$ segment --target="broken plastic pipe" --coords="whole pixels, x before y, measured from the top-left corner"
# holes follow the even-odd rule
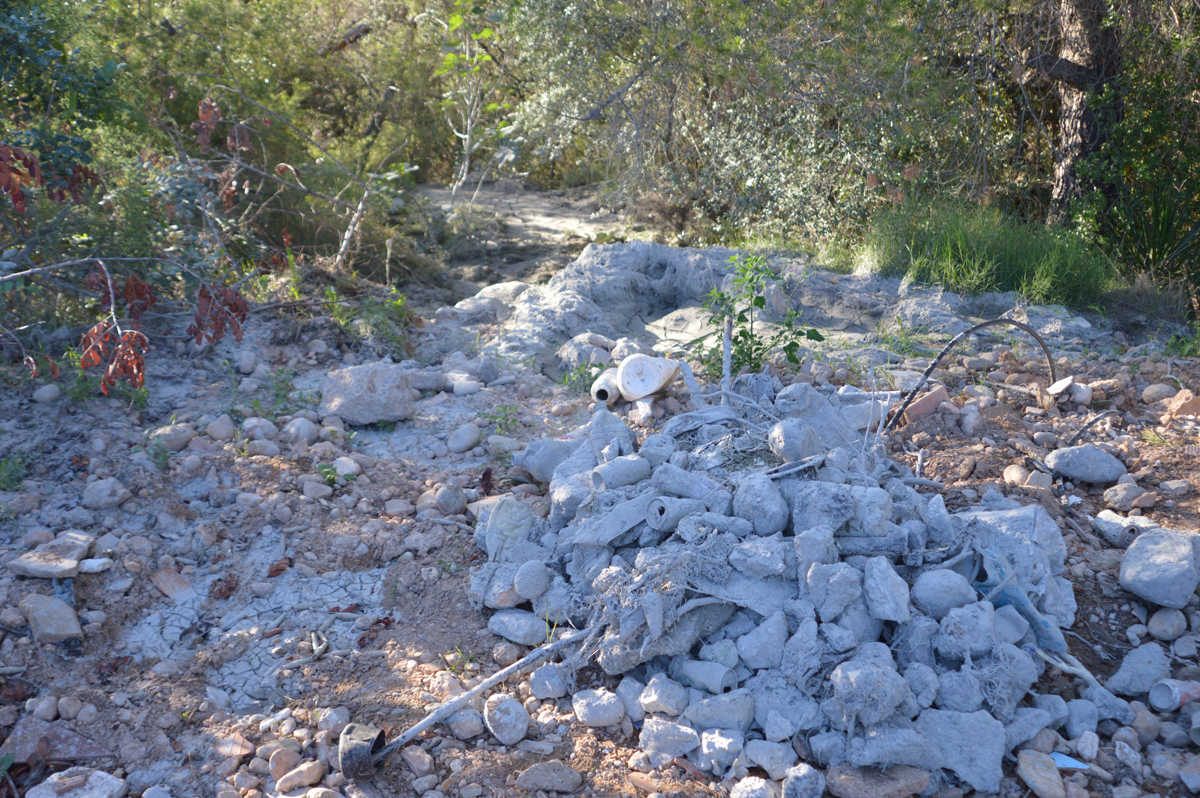
[[[611,407],[621,396],[617,377],[618,369],[610,368],[601,373],[594,381],[590,390],[592,398],[598,402],[602,402]]]
[[[649,526],[657,531],[663,531],[674,530],[682,519],[686,516],[706,512],[707,508],[704,502],[698,499],[684,499],[668,497],[658,497],[650,502],[647,509],[646,520]]]
[[[666,387],[678,375],[679,367],[677,362],[668,358],[654,357],[639,353],[624,358],[617,370],[617,383],[622,397],[627,401],[632,402],[655,393]]]
[[[615,458],[594,468],[591,473],[591,484],[595,490],[601,491],[630,485],[647,479],[651,473],[651,467],[649,461],[639,455],[628,455]]]
[[[1200,698],[1200,681],[1165,679],[1152,686],[1149,692],[1149,702],[1156,711],[1163,712],[1172,712],[1187,704]]]

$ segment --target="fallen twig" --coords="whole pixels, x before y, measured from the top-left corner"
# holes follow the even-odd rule
[[[449,717],[483,693],[511,677],[519,674],[545,659],[557,651],[585,639],[594,631],[594,627],[590,626],[584,629],[573,632],[556,641],[549,642],[532,651],[523,658],[501,670],[469,690],[456,697],[441,704],[391,742],[386,745],[373,755],[373,761],[377,763],[418,736],[427,729]]]

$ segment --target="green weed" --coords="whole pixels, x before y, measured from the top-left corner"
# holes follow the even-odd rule
[[[1174,335],[1166,344],[1166,351],[1170,354],[1177,357],[1188,357],[1195,358],[1200,357],[1200,322],[1194,322],[1190,333]]]
[[[482,415],[483,419],[494,426],[497,433],[503,435],[515,430],[521,425],[518,415],[519,409],[516,405],[506,404],[497,406],[490,411]]]
[[[338,479],[338,474],[334,466],[330,464],[317,464],[315,468],[318,474],[325,482],[328,486],[332,488],[336,487]]]
[[[561,384],[576,392],[587,395],[591,389],[591,385],[605,368],[603,364],[589,362],[580,364],[566,373],[561,380]]]
[[[7,491],[14,491],[20,488],[28,473],[28,467],[23,456],[19,454],[0,459],[0,490]]]

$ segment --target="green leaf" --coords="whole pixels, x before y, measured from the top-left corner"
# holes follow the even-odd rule
[[[448,18],[448,30],[452,32],[456,31],[464,23],[464,18],[462,14],[454,11]]]
[[[824,336],[817,330],[813,328],[806,330],[805,335],[806,339],[819,342],[825,340]]]

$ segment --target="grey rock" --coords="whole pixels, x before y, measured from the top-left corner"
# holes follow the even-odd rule
[[[684,683],[711,693],[719,693],[733,686],[734,680],[734,675],[731,668],[721,663],[690,659],[681,661],[671,670],[674,676]]]
[[[54,401],[61,397],[62,393],[61,387],[54,383],[50,383],[39,387],[33,391],[32,397],[35,402],[41,403],[45,403]]]
[[[504,609],[493,614],[488,623],[488,629],[499,636],[518,644],[527,645],[536,645],[546,642],[549,632],[549,628],[547,622],[533,613],[524,610],[510,609]]]
[[[729,556],[729,564],[749,577],[762,578],[777,577],[786,575],[790,576],[790,567],[795,560],[792,541],[778,534],[768,537],[753,536],[736,544]]]
[[[734,728],[744,732],[750,728],[755,716],[755,700],[750,692],[744,688],[690,703],[683,718],[698,728]]]
[[[499,693],[489,697],[485,703],[483,716],[486,727],[501,744],[514,745],[525,737],[530,719],[528,714],[519,701],[507,694]]]
[[[565,765],[561,760],[555,759],[534,764],[527,768],[517,776],[516,786],[524,790],[535,791],[539,790],[568,793],[577,790],[581,785],[583,780],[581,775],[576,771]]]
[[[677,716],[683,713],[689,702],[688,688],[662,673],[657,673],[648,681],[639,698],[640,706],[644,713],[662,714],[672,716]]]
[[[322,399],[318,412],[322,416],[336,416],[351,424],[358,425],[405,420],[412,415],[417,393],[412,386],[412,379],[408,370],[398,365],[383,363],[374,363],[334,370],[327,373],[321,387]]]
[[[738,781],[729,792],[730,798],[778,798],[779,792],[774,784],[760,777],[754,776],[748,776]]]
[[[1159,644],[1151,642],[1134,649],[1125,656],[1118,670],[1109,679],[1106,685],[1109,690],[1120,695],[1135,696],[1146,694],[1156,682],[1168,677],[1169,673],[1169,660],[1164,650]]]
[[[550,588],[552,573],[543,560],[531,560],[518,567],[513,578],[513,589],[523,599],[536,599]]]
[[[1200,570],[1197,566],[1192,536],[1168,530],[1158,530],[1142,533],[1130,545],[1122,559],[1120,570],[1120,583],[1125,589],[1154,604],[1182,610],[1200,583]]]
[[[578,691],[572,698],[572,707],[578,721],[586,726],[595,727],[605,727],[618,725],[625,716],[625,709],[622,701],[614,692],[601,688],[599,689]]]
[[[19,607],[29,624],[34,639],[38,642],[56,643],[66,640],[82,638],[82,631],[76,612],[60,598],[31,593],[20,600]]]
[[[738,481],[733,497],[733,515],[751,522],[757,535],[766,537],[781,532],[787,527],[790,516],[790,507],[774,481],[764,474],[755,473]]]
[[[81,503],[83,507],[91,509],[107,509],[118,506],[128,499],[132,494],[115,476],[96,480],[87,484],[83,492]]]
[[[1018,753],[1016,773],[1020,778],[1038,798],[1065,798],[1066,794],[1064,783],[1056,763],[1048,754],[1030,749],[1024,749]]]
[[[1006,751],[1011,751],[1022,744],[1032,740],[1049,727],[1051,722],[1050,714],[1046,711],[1035,707],[1017,707],[1011,720],[1006,723],[1005,730],[1005,743]]]
[[[1148,491],[1134,483],[1126,482],[1112,486],[1104,491],[1103,500],[1108,506],[1116,510],[1127,511],[1133,508],[1137,500]]]
[[[754,669],[779,667],[788,637],[788,626],[784,613],[779,611],[766,618],[758,627],[737,639],[737,647],[740,658],[748,668]]]
[[[485,726],[482,715],[476,709],[465,708],[451,715],[447,720],[447,724],[453,734],[457,739],[464,740],[471,739],[483,733]]]
[[[825,777],[820,771],[805,763],[800,763],[787,770],[783,781],[782,798],[820,798],[824,793],[826,785]]]
[[[568,690],[567,670],[564,666],[554,663],[548,663],[534,670],[530,676],[530,692],[536,698],[541,700],[558,698],[566,695]]]
[[[1084,444],[1055,450],[1047,456],[1046,463],[1053,471],[1075,482],[1085,482],[1095,484],[1113,484],[1126,472],[1125,466],[1116,458],[1100,447],[1094,444]]]
[[[701,734],[700,751],[697,758],[697,764],[701,769],[721,775],[732,765],[742,751],[744,744],[744,736],[741,731],[732,729],[706,729]]]
[[[983,702],[983,696],[979,680],[971,671],[960,670],[943,672],[939,677],[939,683],[936,703],[939,708],[961,712],[972,712],[979,709]]]
[[[481,436],[481,430],[476,424],[469,422],[457,427],[448,434],[446,441],[447,448],[450,452],[459,453],[469,450],[477,445]]]
[[[775,780],[782,779],[790,767],[795,764],[797,759],[796,752],[790,744],[760,740],[749,740],[744,745],[743,754],[750,762],[763,768],[771,779]]]
[[[862,595],[862,573],[849,564],[840,562],[829,565],[814,563],[807,572],[806,579],[809,595],[822,621],[833,621],[853,602]]]
[[[205,433],[214,440],[219,441],[224,441],[232,439],[236,433],[236,426],[231,417],[227,414],[223,414],[205,426]]]
[[[1187,618],[1181,610],[1172,608],[1161,608],[1152,614],[1147,621],[1147,629],[1151,636],[1159,640],[1166,642],[1174,641],[1187,631]]]
[[[1049,717],[1049,721],[1047,725],[1051,728],[1058,728],[1069,718],[1069,711],[1067,701],[1057,694],[1040,694],[1034,693],[1033,698],[1034,706],[1046,712]]]
[[[646,717],[639,736],[639,747],[650,754],[659,754],[669,757],[684,756],[700,746],[700,737],[694,729],[682,724],[654,717]]]
[[[152,445],[158,445],[171,452],[178,452],[185,448],[190,440],[195,436],[195,432],[190,424],[178,423],[156,428],[149,436],[149,440]]]
[[[467,503],[466,495],[463,490],[453,485],[441,485],[435,490],[434,501],[438,510],[445,515],[455,515],[465,511]]]
[[[909,620],[911,612],[909,605],[909,586],[894,569],[890,561],[883,557],[872,557],[867,560],[864,570],[863,591],[872,617],[885,621],[904,622]]]
[[[768,433],[768,446],[775,455],[785,462],[799,461],[824,452],[826,447],[815,429],[803,420],[796,418],[788,418],[776,423]]]
[[[70,529],[59,533],[53,540],[39,545],[31,551],[27,552],[9,563],[9,568],[13,573],[24,576],[55,579],[73,577],[79,572],[79,563],[87,554],[96,538],[80,530]]]
[[[935,702],[940,684],[939,676],[933,668],[923,663],[915,662],[908,665],[903,674],[905,681],[908,685],[917,705],[921,709],[927,709]]]
[[[904,678],[888,663],[852,659],[839,665],[830,674],[829,681],[834,693],[823,708],[835,727],[852,731],[859,722],[869,728],[877,725],[893,715],[910,694]]]
[[[645,685],[631,676],[627,675],[621,679],[615,690],[616,694],[621,698],[626,714],[632,722],[639,723],[643,720],[645,713],[640,706],[640,697]]]
[[[283,435],[288,442],[304,446],[310,446],[320,438],[320,429],[316,423],[307,418],[297,417],[288,422],[283,429]]]
[[[127,786],[125,781],[105,772],[86,767],[78,766],[54,774],[26,792],[26,798],[123,798],[127,793]]]
[[[932,767],[947,768],[979,792],[998,792],[1003,774],[1001,765],[1005,750],[1005,734],[1003,725],[985,711],[966,713],[930,709],[921,713],[915,724],[916,730],[934,751]],[[968,746],[963,741],[971,741]]]
[[[979,657],[991,651],[996,644],[994,626],[994,608],[990,602],[981,601],[950,610],[942,620],[937,634],[934,638],[934,646],[939,656],[953,660],[965,660],[970,657]]]

